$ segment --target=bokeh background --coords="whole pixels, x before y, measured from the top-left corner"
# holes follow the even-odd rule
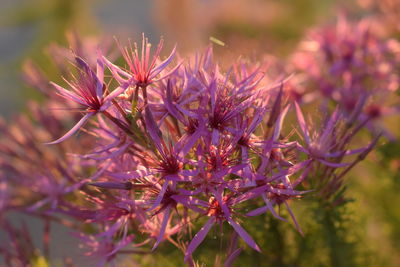
[[[51,72],[51,66],[47,66],[46,50],[54,43],[67,45],[67,32],[71,31],[83,36],[103,36],[110,39],[114,36],[123,39],[127,38],[138,39],[143,31],[152,40],[157,41],[160,36],[164,36],[166,43],[170,45],[178,42],[180,52],[189,52],[202,47],[208,43],[210,35],[224,41],[228,46],[226,50],[230,51],[232,56],[237,57],[241,54],[256,55],[260,52],[282,55],[287,54],[310,26],[331,21],[335,18],[338,9],[353,10],[354,15],[359,16],[368,10],[357,10],[357,3],[352,1],[316,0],[285,0],[281,1],[265,0],[150,0],[146,1],[134,0],[0,0],[0,72],[1,92],[0,113],[7,116],[22,109],[25,101],[32,93],[24,85],[20,78],[22,64],[29,58],[46,70]]]
[[[209,42],[210,36],[225,42],[225,47],[216,46],[216,53],[224,60],[228,61],[241,55],[256,58],[261,54],[268,53],[285,59],[312,26],[333,23],[340,12],[345,13],[354,20],[367,16],[374,18],[383,34],[399,37],[400,5],[399,1],[389,0],[338,0],[146,0],[0,0],[0,115],[11,121],[13,114],[24,110],[24,105],[29,98],[41,98],[34,90],[24,85],[21,71],[27,59],[31,60],[41,67],[51,78],[54,74],[47,53],[54,43],[66,45],[73,34],[111,41],[114,36],[122,40],[129,38],[139,41],[142,31],[155,43],[162,35],[169,47],[177,43],[180,53],[185,54],[202,48]],[[373,153],[348,176],[348,193],[354,201],[348,205],[349,223],[348,228],[351,239],[360,244],[361,257],[367,257],[373,266],[400,266],[400,210],[398,206],[400,202],[399,146],[381,146],[379,153]],[[78,252],[77,240],[71,237],[67,229],[61,227],[52,230],[52,239],[57,245],[52,248],[52,259],[55,264],[58,259],[68,255],[77,258]],[[23,218],[28,222],[36,241],[40,239],[42,228],[40,221],[30,218]],[[398,161],[387,161],[388,156]],[[15,222],[22,218],[16,216]],[[149,258],[148,265],[153,264]],[[79,262],[84,263],[83,257]]]

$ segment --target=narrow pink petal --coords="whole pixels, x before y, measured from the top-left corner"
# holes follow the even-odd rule
[[[95,76],[95,75],[88,64],[80,57],[79,56],[75,56],[75,60],[79,66],[77,66],[87,74],[93,74],[94,78]]]
[[[149,78],[155,82],[156,82],[164,79],[170,76],[176,72],[181,66],[183,64],[183,60],[181,61],[172,69],[168,72],[162,75],[163,76],[157,79],[152,79],[157,75],[153,75]]]
[[[50,84],[54,86],[62,96],[73,101],[82,105],[87,106],[87,105],[80,97],[64,88],[58,85],[53,82],[50,82]]]
[[[39,208],[46,204],[46,203],[50,202],[50,199],[47,197],[43,199],[30,206],[26,208],[28,212],[29,211],[35,211]]]
[[[273,135],[273,140],[276,141],[279,139],[280,134],[282,127],[284,119],[287,113],[290,106],[288,105],[280,114],[275,124],[274,134]]]
[[[167,175],[163,178],[167,181],[174,181],[178,182],[189,181],[191,180],[189,178],[179,174],[170,174],[172,175]]]
[[[85,179],[73,185],[66,188],[64,192],[64,193],[68,193],[78,190],[83,185],[90,181],[89,179]]]
[[[334,163],[321,159],[316,159],[325,165],[336,168],[345,167],[350,165],[350,163]]]
[[[176,104],[176,108],[184,114],[189,117],[193,118],[197,118],[197,117],[196,113],[189,111],[181,107],[182,106],[178,104],[177,106]]]
[[[200,136],[199,134],[196,135],[197,130],[193,135],[184,134],[178,141],[175,145],[178,149],[180,152],[179,151],[179,156],[183,157],[187,156],[186,155],[194,145]],[[183,144],[183,148],[182,146]]]
[[[130,81],[125,82],[120,86],[117,89],[113,90],[110,94],[105,97],[104,102],[106,102],[110,101],[121,94],[131,85],[132,79],[128,80]]]
[[[91,176],[90,175],[89,180],[93,181],[100,177],[110,166],[112,162],[111,161],[107,161],[104,165],[104,166],[100,167],[102,168],[96,172]]]
[[[147,106],[146,105],[144,117],[145,119],[146,129],[150,136],[153,142],[156,146],[158,150],[163,156],[163,152],[164,150],[162,146],[161,133],[155,121],[151,111],[149,107]]]
[[[294,195],[304,194],[313,191],[311,190],[303,191],[299,191],[291,189],[281,189],[270,186],[267,185],[268,189],[265,191],[271,192],[277,194],[282,194],[291,196]]]
[[[104,256],[110,256],[114,254],[119,250],[123,248],[132,243],[133,238],[134,240],[134,236],[133,234],[124,238],[119,242],[115,245],[114,250],[113,250],[109,253]]]
[[[103,97],[103,84],[97,77],[96,90],[96,95],[98,99],[102,99]]]
[[[312,165],[309,165],[298,178],[299,179],[296,179],[292,185],[294,186],[292,187],[296,187],[299,184],[303,182],[307,177]]]
[[[182,175],[187,176],[194,176],[198,174],[199,172],[200,171],[196,169],[194,170],[182,170],[181,173]]]
[[[176,49],[177,46],[175,45],[171,53],[168,57],[167,59],[166,59],[162,62],[150,72],[150,77],[154,77],[156,76],[171,62],[175,55]]]
[[[229,223],[235,230],[238,234],[250,247],[259,252],[261,252],[260,248],[259,247],[250,235],[237,223],[231,218],[227,218],[227,219]]]
[[[215,129],[213,129],[212,132],[212,144],[216,146],[218,146],[219,142],[219,134],[220,136],[219,130]]]
[[[211,105],[211,113],[214,113],[215,109],[216,101],[216,97],[217,85],[215,80],[213,80],[209,86],[210,95]]]
[[[222,178],[222,177],[227,175],[228,174],[233,173],[238,175],[238,172],[248,166],[248,164],[239,164],[234,166],[225,168],[222,170],[215,172],[214,172],[213,176],[217,178]]]
[[[254,132],[256,128],[262,121],[265,114],[266,110],[265,108],[262,108],[258,109],[249,127],[248,128],[248,133],[250,133]]]
[[[168,222],[170,215],[170,211],[171,207],[169,205],[164,212],[164,214],[161,227],[158,235],[157,240],[152,249],[153,252],[157,247],[158,247],[159,243],[163,240],[165,232]]]
[[[102,60],[103,58],[104,62],[110,70],[114,78],[121,84],[127,82],[127,80],[132,78],[132,75],[124,71],[119,67],[115,65],[111,62],[105,57],[103,55]],[[122,78],[120,75],[124,76],[126,78]]]
[[[286,206],[293,221],[296,227],[296,228],[300,234],[304,236],[304,235],[294,215],[290,207],[287,202],[286,200],[285,202],[284,202]]]
[[[189,257],[193,254],[194,251],[200,244],[205,238],[208,233],[215,222],[215,218],[213,217],[211,217],[207,222],[199,231],[194,237],[191,241],[186,250],[185,255],[185,261],[187,261]]]
[[[189,205],[196,205],[204,207],[209,207],[209,204],[205,201],[195,198],[192,196],[191,196],[173,195],[172,198],[176,201],[186,206]]]
[[[224,264],[224,267],[231,267],[233,264],[235,260],[239,255],[242,251],[243,249],[241,248],[237,248],[236,250],[232,252],[226,260]]]
[[[104,237],[111,238],[118,230],[126,221],[126,218],[124,217],[122,217],[118,219],[113,225],[103,232],[100,233],[95,236],[97,237]]]
[[[264,207],[261,207],[247,213],[246,216],[256,216],[266,212],[268,210],[267,206],[262,206]]]
[[[242,194],[237,197],[231,202],[233,206],[234,205],[235,205],[244,201],[245,201],[258,197],[262,195],[263,197],[265,194],[266,188],[264,187],[257,187]]]
[[[152,174],[152,172],[148,170],[144,169],[138,169],[140,170],[133,171],[129,171],[124,173],[120,173],[110,172],[108,175],[115,178],[122,179],[135,179],[147,176]]]
[[[123,153],[131,144],[129,143],[127,143],[109,154],[108,154],[104,156],[94,157],[90,157],[91,159],[98,160],[102,160],[111,159],[116,157]]]
[[[151,211],[158,207],[159,206],[163,198],[168,187],[169,182],[167,181],[165,181],[154,203],[147,211]]]
[[[45,144],[49,145],[56,144],[62,142],[70,137],[83,126],[88,119],[94,115],[94,113],[89,113],[82,117],[81,119],[76,125],[63,136],[60,138],[56,140]]]
[[[287,175],[291,175],[303,169],[309,165],[312,161],[312,159],[308,159],[310,160],[306,160],[295,165],[291,167],[287,170]]]
[[[306,122],[305,121],[303,114],[300,108],[300,107],[296,101],[295,104],[296,112],[299,124],[304,136],[306,144],[309,145],[311,144],[310,139],[308,131]]]
[[[229,209],[226,204],[223,200],[223,192],[222,190],[218,190],[213,193],[215,197],[219,204],[219,205],[224,213],[224,215],[227,219],[228,218],[231,216],[231,213]]]
[[[171,82],[169,79],[168,82],[166,90],[166,100],[164,101],[165,106],[170,114],[177,119],[182,122],[184,121],[184,119],[175,106],[173,102],[172,95],[172,87]]]
[[[279,219],[283,221],[287,221],[287,220],[277,214],[271,202],[267,197],[266,195],[263,195],[264,202],[266,203],[266,206],[270,212],[271,212],[274,217]]]
[[[79,57],[75,57],[76,62],[77,62],[81,69],[83,69],[86,74],[87,75],[91,76],[96,82],[96,95],[98,99],[102,99],[103,93],[103,82],[99,80],[99,79],[88,64],[83,59]]]
[[[338,120],[338,114],[339,116],[338,108],[337,106],[330,118],[319,140],[319,141],[323,143],[327,142],[328,138],[328,137],[331,133],[332,135],[333,129]]]
[[[325,154],[326,157],[337,157],[351,155],[357,154],[362,152],[366,150],[366,148],[365,147],[357,149],[342,151],[330,153]]]
[[[104,62],[102,58],[102,53],[99,47],[97,50],[97,60],[96,71],[96,75],[101,83],[105,82],[104,81]]]

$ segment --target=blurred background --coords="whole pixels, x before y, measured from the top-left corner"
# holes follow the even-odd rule
[[[20,77],[21,67],[24,61],[29,58],[50,73],[52,66],[47,66],[46,50],[54,43],[67,45],[67,31],[86,36],[103,36],[111,40],[115,36],[124,41],[127,37],[137,41],[143,32],[153,41],[157,41],[162,35],[168,45],[178,43],[180,53],[189,52],[205,46],[211,36],[223,41],[227,45],[225,52],[236,58],[241,54],[255,55],[261,51],[283,56],[291,50],[303,35],[305,29],[317,24],[330,22],[335,18],[337,9],[356,10],[357,3],[352,1],[314,0],[228,0],[151,0],[147,1],[133,0],[0,0],[0,114],[7,117],[11,114],[22,109],[24,102],[33,94],[22,83]],[[357,12],[366,12],[364,9]]]
[[[57,79],[48,57],[48,52],[54,44],[67,45],[74,34],[86,36],[95,40],[102,38],[111,42],[114,36],[121,40],[131,39],[136,41],[141,39],[141,33],[145,33],[155,43],[163,35],[168,48],[177,43],[180,54],[189,53],[205,47],[209,42],[210,36],[223,41],[225,46],[216,46],[216,52],[226,60],[244,55],[255,58],[261,53],[265,53],[284,58],[294,49],[310,27],[327,24],[334,22],[338,12],[345,12],[353,19],[371,16],[376,19],[383,32],[388,31],[395,37],[399,38],[400,5],[398,1],[390,0],[322,0],[147,0],[0,0],[0,114],[8,120],[12,119],[12,114],[22,111],[27,100],[40,97],[34,90],[25,86],[20,74],[24,63],[28,58],[36,63],[52,78]],[[396,158],[400,147],[383,147],[380,153],[373,154],[349,176],[349,194],[355,199],[349,206],[351,238],[355,238],[362,246],[363,255],[367,255],[376,266],[400,266],[400,209],[396,207],[400,200],[400,180],[398,169],[390,167],[385,155]],[[71,250],[65,251],[65,247],[55,247],[51,255],[55,258],[70,255],[77,252],[76,242],[65,229],[61,228],[53,231],[56,239],[66,242]],[[35,235],[40,236],[41,227],[39,221],[29,220]]]

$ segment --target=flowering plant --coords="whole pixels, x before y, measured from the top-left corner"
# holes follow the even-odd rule
[[[119,46],[123,62],[118,64],[103,50],[85,51],[89,56],[75,52],[73,62],[75,68],[62,83],[46,83],[44,75],[33,65],[26,65],[25,80],[45,93],[47,100],[40,106],[34,103],[29,106],[29,115],[22,115],[9,126],[2,122],[2,131],[7,140],[1,143],[1,167],[0,208],[3,213],[14,210],[41,217],[47,222],[56,221],[74,229],[89,256],[95,257],[100,266],[114,261],[117,255],[126,253],[139,254],[154,252],[162,243],[170,243],[182,252],[184,262],[192,266],[196,265],[196,249],[207,244],[206,238],[213,227],[229,233],[231,237],[222,246],[226,249],[224,262],[227,267],[238,257],[244,246],[238,243],[239,237],[249,247],[259,252],[265,251],[258,244],[254,234],[243,227],[252,218],[269,212],[277,221],[290,221],[301,236],[304,232],[290,203],[307,195],[334,207],[345,201],[343,194],[343,177],[375,147],[381,135],[375,128],[369,141],[358,147],[354,147],[354,137],[369,124],[369,117],[378,118],[371,110],[374,105],[368,98],[375,92],[375,84],[366,89],[360,85],[365,81],[352,77],[361,75],[353,70],[360,64],[359,53],[366,53],[373,59],[380,60],[386,52],[378,41],[368,40],[359,46],[348,41],[323,39],[332,37],[320,35],[318,52],[330,53],[323,63],[313,61],[313,51],[306,55],[312,68],[300,69],[320,84],[329,84],[329,94],[325,85],[310,93],[323,95],[320,116],[305,117],[304,110],[307,102],[300,98],[293,98],[290,89],[297,86],[291,78],[268,77],[265,64],[239,60],[227,68],[222,68],[213,57],[213,49],[211,45],[202,53],[177,61],[175,47],[165,60],[161,60],[162,39],[154,53],[148,40],[143,36],[141,45]],[[34,252],[15,254],[5,246],[1,250],[9,264],[30,262]],[[389,82],[381,71],[372,65],[361,76],[378,75],[377,87]],[[3,217],[6,231],[14,238],[16,232]],[[330,75],[338,75],[349,87],[343,87],[339,79],[325,80]],[[388,89],[382,88],[378,94],[393,94],[392,83]],[[347,103],[350,90],[355,100],[351,108]],[[64,126],[72,121],[79,121],[67,131]],[[397,82],[399,78],[391,72],[390,82]],[[360,84],[350,86],[348,79],[358,80]],[[288,216],[282,215],[281,205],[287,210]],[[329,74],[319,72],[327,65]],[[361,36],[368,35],[363,27]],[[31,188],[29,195],[24,188]],[[343,48],[340,42],[348,44]]]

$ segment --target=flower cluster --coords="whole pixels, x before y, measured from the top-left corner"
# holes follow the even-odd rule
[[[287,79],[276,79],[266,76],[264,66],[239,60],[225,70],[214,60],[212,47],[178,63],[174,62],[175,48],[165,60],[161,60],[162,40],[152,55],[151,45],[144,36],[140,48],[135,44],[128,47],[119,46],[126,68],[116,63],[100,49],[73,56],[76,69],[64,83],[45,83],[46,78],[32,65],[27,66],[26,78],[33,85],[40,88],[48,97],[47,105],[32,105],[30,115],[36,118],[33,122],[24,117],[16,120],[12,126],[2,125],[2,131],[9,141],[1,144],[0,210],[15,210],[57,221],[75,229],[78,237],[88,250],[87,255],[95,257],[101,265],[111,261],[120,253],[146,253],[156,249],[163,242],[170,242],[183,252],[185,261],[194,265],[193,254],[213,227],[227,223],[233,228],[233,233],[238,236],[254,250],[262,250],[242,225],[248,218],[270,212],[277,220],[288,221],[276,208],[284,205],[296,229],[302,234],[300,224],[290,206],[290,202],[314,191],[328,199],[342,187],[343,176],[369,153],[380,136],[375,134],[371,143],[361,148],[351,148],[355,134],[366,124],[361,121],[373,103],[365,105],[372,92],[392,90],[391,80],[383,78],[372,89],[360,86],[369,75],[380,77],[389,71],[383,67],[375,66],[375,61],[382,62],[376,50],[384,49],[366,33],[350,40],[329,40],[330,47],[323,46],[317,50],[328,55],[324,59],[330,67],[328,75],[337,75],[344,79],[331,78],[332,83],[322,79],[324,68],[314,67],[309,73],[327,86],[320,86],[322,93],[337,103],[332,112],[327,108],[319,123],[304,116],[302,103],[285,89]],[[230,263],[240,252],[233,237],[226,263]],[[56,116],[46,112],[56,106],[63,111]],[[78,121],[71,129],[65,130],[66,121]],[[83,230],[83,223],[92,225],[91,235]],[[372,61],[364,70],[357,68],[366,62]],[[26,196],[23,188],[30,188],[33,193]],[[285,123],[291,113],[296,119]],[[361,123],[349,124],[349,117]],[[198,233],[191,236],[193,226]],[[327,32],[331,39],[338,37]],[[352,99],[354,103],[350,106],[347,102]],[[78,131],[85,132],[76,137]]]
[[[378,36],[371,27],[370,21],[366,19],[356,24],[350,22],[342,15],[336,25],[312,31],[308,39],[302,43],[299,50],[293,57],[293,61],[296,68],[307,75],[308,86],[312,86],[323,100],[321,104],[321,109],[328,109],[333,102],[346,115],[348,126],[361,122],[371,131],[375,133],[382,132],[391,140],[395,139],[394,135],[382,126],[381,119],[388,115],[398,114],[399,106],[392,98],[400,83],[399,68],[400,45],[395,39],[385,39]]]

